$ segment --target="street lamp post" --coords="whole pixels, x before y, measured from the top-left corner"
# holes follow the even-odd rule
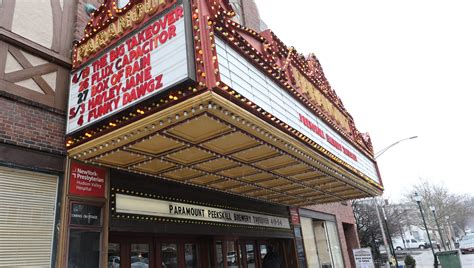
[[[443,248],[446,252],[446,247],[443,237],[436,214],[436,210],[435,206],[430,206],[430,210],[432,211],[435,221],[441,241],[443,245]]]
[[[438,267],[438,260],[434,251],[434,250],[429,233],[424,216],[423,209],[422,211],[421,203],[422,197],[415,192],[415,194],[413,198],[417,203],[421,214],[424,226],[426,230],[431,249],[433,254],[434,260],[434,267]]]
[[[377,158],[379,157],[388,150],[394,146],[400,143],[401,142],[412,139],[418,138],[418,136],[413,136],[411,137],[410,137],[403,139],[397,141],[386,147],[379,151],[380,152],[375,153],[375,156],[373,157]]]
[[[376,197],[373,197],[373,201],[376,209],[376,212],[380,229],[382,234],[382,238],[384,243],[384,247],[387,254],[387,258],[390,264],[390,262],[391,256],[387,241],[382,223],[381,217],[380,215],[379,206],[378,206]],[[388,263],[387,265],[389,265]]]
[[[376,208],[376,212],[379,225],[381,231],[384,244],[385,250],[387,253],[388,260],[390,260],[390,252],[389,248],[385,234],[384,229],[379,210],[376,197],[373,197],[373,201]],[[376,159],[379,157],[389,149],[403,141],[404,141],[417,138],[419,136],[412,136],[407,138],[399,140],[393,143],[374,154],[374,158]],[[398,268],[398,262],[396,256],[395,251],[393,251],[394,258],[396,263]],[[387,227],[387,232],[389,232],[388,228]],[[392,247],[393,249],[393,245],[391,242]]]

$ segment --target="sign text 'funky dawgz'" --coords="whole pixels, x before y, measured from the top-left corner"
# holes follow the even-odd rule
[[[186,75],[186,68],[175,68],[175,63],[186,59],[183,6],[179,6],[168,13],[110,49],[104,54],[72,75],[71,82],[71,89],[69,103],[69,112],[68,133],[75,130],[133,104],[170,85]],[[168,75],[174,79],[164,78]],[[165,61],[164,58],[172,58]],[[178,47],[182,49],[173,49]]]

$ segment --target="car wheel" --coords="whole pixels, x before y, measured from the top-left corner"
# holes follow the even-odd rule
[[[421,245],[420,244],[419,249],[425,249],[425,246]]]

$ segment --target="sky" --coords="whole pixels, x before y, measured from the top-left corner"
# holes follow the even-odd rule
[[[453,192],[474,194],[474,178],[472,170],[474,163],[474,104],[474,46],[474,1],[448,0],[298,0],[292,1],[256,0],[261,17],[272,31],[288,46],[292,46],[305,55],[311,52],[315,53],[321,63],[327,78],[351,115],[360,131],[370,133],[375,153],[399,140],[413,136],[418,138],[402,142],[388,150],[377,159],[385,189],[384,197],[396,202],[401,200],[421,178],[444,185]]]

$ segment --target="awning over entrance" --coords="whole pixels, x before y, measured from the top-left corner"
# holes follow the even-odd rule
[[[215,93],[209,91],[197,96],[88,142],[69,150],[70,156],[79,160],[99,165],[107,166],[225,192],[276,203],[297,206],[346,200],[371,196],[379,194],[380,189],[359,176],[317,153],[311,148]]]

